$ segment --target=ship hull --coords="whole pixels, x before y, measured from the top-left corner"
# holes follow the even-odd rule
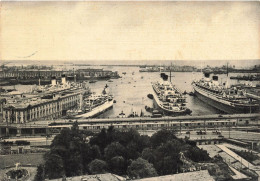
[[[191,113],[191,110],[190,109],[186,109],[181,111],[177,111],[173,110],[164,109],[161,104],[162,104],[158,97],[157,93],[154,87],[153,86],[154,93],[153,91],[153,96],[154,106],[158,109],[163,112],[164,115],[171,116],[175,116],[186,115]]]
[[[212,97],[214,98],[209,97],[209,93],[207,97],[207,93],[201,90],[194,85],[193,86],[195,95],[202,101],[208,105],[209,105],[225,113],[233,114],[238,113],[254,113],[259,111],[259,106],[252,106],[234,105],[236,104],[231,105],[231,103],[226,102],[228,101],[223,101],[219,99]]]
[[[186,115],[191,113],[190,109],[189,111],[188,109],[182,112],[180,112],[170,111],[166,109],[164,109],[160,106],[158,102],[155,101],[155,98],[154,100],[154,104],[155,108],[159,109],[162,113],[163,112],[164,115],[169,116],[179,116]]]
[[[85,113],[75,116],[75,118],[92,118],[97,116],[112,108],[113,106],[113,100],[111,101],[109,101],[99,106],[94,108],[94,109],[89,112]]]

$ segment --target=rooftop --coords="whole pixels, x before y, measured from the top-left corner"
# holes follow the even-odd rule
[[[171,175],[160,176],[156,177],[152,177],[148,178],[140,179],[137,181],[174,181],[198,181],[202,180],[209,181],[214,181],[214,178],[211,176],[209,174],[207,170],[199,170],[201,171],[190,172],[182,173]]]
[[[71,177],[67,177],[66,180],[69,181],[98,181],[102,180],[103,181],[121,181],[126,180],[125,178],[114,174],[108,173],[104,174],[90,175],[86,175]],[[64,179],[60,178],[58,179],[54,179],[49,181],[61,181]]]

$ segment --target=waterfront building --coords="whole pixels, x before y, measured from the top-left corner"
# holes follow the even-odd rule
[[[18,70],[20,69],[15,70],[9,69],[11,70],[1,70],[0,73],[0,79],[5,80],[11,79],[20,80],[41,79],[50,79],[55,76],[58,80],[59,79],[63,76],[61,75],[65,75],[68,77],[73,77],[73,79],[75,75],[77,79],[96,78],[107,78],[105,77],[112,78],[118,78],[119,76],[117,71],[114,72],[109,70],[98,69],[94,69],[88,68],[90,69],[81,69],[64,71],[56,70],[34,70],[36,69],[30,70]]]
[[[90,91],[83,84],[67,83],[64,79],[62,84],[57,84],[54,78],[51,85],[39,87],[31,92],[29,93],[21,93],[17,91],[6,93],[1,95],[6,101],[3,105],[3,109],[2,118],[3,122],[10,123],[24,123],[32,121],[43,120],[50,120],[58,118],[65,115],[67,110],[72,109],[76,107],[81,106],[84,95]]]

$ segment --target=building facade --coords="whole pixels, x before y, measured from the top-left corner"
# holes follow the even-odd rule
[[[72,109],[82,104],[84,94],[90,90],[83,88],[81,84],[76,85],[78,86],[66,86],[62,85],[63,87],[57,85],[50,87],[50,90],[39,93],[35,93],[16,95],[9,95],[11,96],[6,95],[6,102],[3,106],[2,117],[2,122],[11,123],[16,123],[18,124],[23,123],[40,120],[50,120],[55,119],[61,117],[65,115],[67,110]]]

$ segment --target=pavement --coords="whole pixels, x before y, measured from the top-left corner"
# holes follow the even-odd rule
[[[229,155],[233,158],[240,162],[242,166],[243,164],[244,166],[249,168],[250,169],[255,171],[258,175],[259,176],[258,179],[260,179],[260,166],[256,166],[252,164],[238,155],[234,152],[228,148],[224,145],[215,145]]]

